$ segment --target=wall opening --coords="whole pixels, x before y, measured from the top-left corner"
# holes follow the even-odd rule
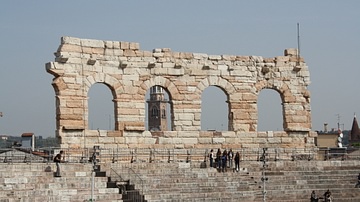
[[[228,131],[228,121],[229,123],[228,117],[229,107],[227,95],[225,94],[223,90],[218,87],[214,86],[208,86],[203,92],[201,98],[201,130],[204,131],[208,130],[223,131]]]
[[[171,104],[171,99],[166,89],[160,86],[153,86],[146,92],[145,101],[145,126],[146,130],[155,131],[171,131],[172,129],[173,116]]]
[[[115,124],[114,115],[114,107],[113,96],[109,87],[102,83],[97,83],[92,85],[88,93],[88,129],[93,130],[114,130],[114,122]]]
[[[264,89],[260,91],[258,98],[257,106],[258,110],[258,122],[257,131],[283,131],[283,108],[282,101],[280,95],[277,91],[270,89]]]

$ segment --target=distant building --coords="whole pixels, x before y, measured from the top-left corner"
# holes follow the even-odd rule
[[[167,125],[168,125],[167,120],[167,105],[168,101],[166,100],[165,99],[164,91],[162,87],[160,86],[154,86],[150,88],[150,99],[147,101],[148,105],[148,127],[150,131],[166,131],[168,130]]]
[[[342,144],[345,146],[350,146],[354,144],[355,143],[360,143],[360,129],[357,120],[356,115],[354,115],[351,130],[344,130],[344,131],[332,129],[331,131],[327,131],[327,125],[325,122],[324,127],[324,131],[317,131],[318,135],[318,136],[315,140],[315,145],[321,148],[322,147],[329,147],[327,148],[333,147],[337,147],[338,144],[340,139],[342,140]]]
[[[322,131],[317,131],[318,136],[315,139],[315,145],[320,148],[341,148],[348,145],[349,144],[348,139],[350,132],[351,131],[342,131],[339,127],[338,129],[332,128],[329,132],[327,128],[329,124],[325,123],[324,126],[324,130]]]
[[[358,123],[356,117],[356,115],[354,115],[352,126],[349,136],[349,142],[350,144],[360,142],[360,131]]]
[[[22,141],[21,147],[24,148],[28,148],[32,150],[33,152],[35,148],[35,137],[34,133],[24,133],[21,135]]]
[[[0,135],[0,139],[3,140],[8,140],[8,136],[4,135]]]
[[[320,148],[331,148],[338,147],[338,143],[339,131],[335,130],[328,131],[324,130],[326,131],[318,131],[318,137],[315,138],[315,145]]]

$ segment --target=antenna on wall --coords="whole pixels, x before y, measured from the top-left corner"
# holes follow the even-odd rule
[[[297,24],[297,47],[298,45],[297,50],[297,65],[300,65],[300,26],[298,22]]]

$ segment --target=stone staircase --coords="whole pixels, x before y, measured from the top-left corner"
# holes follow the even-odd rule
[[[118,202],[123,200],[118,188],[107,188],[107,184],[108,178],[101,172],[96,173],[95,178],[94,176],[93,200],[91,200],[92,186],[92,164],[66,163],[61,165],[62,167],[61,178],[54,177],[54,172],[56,168],[55,164],[37,163],[30,164],[24,163],[15,163],[13,164],[0,164],[0,202],[35,202],[39,201],[48,202],[82,202],[86,201],[107,202]]]
[[[94,189],[91,193],[92,181],[91,172],[93,164],[70,163],[62,164],[62,178],[53,178],[53,173],[56,167],[54,163],[47,164],[43,163],[16,163],[12,164],[4,163],[0,164],[0,202],[31,202],[36,201],[59,202],[79,202],[90,201],[92,192],[94,201],[99,202],[163,202],[190,201],[194,202],[247,201],[263,201],[265,191],[265,201],[289,202],[293,201],[300,202],[309,201],[311,191],[315,190],[320,197],[328,188],[332,193],[334,200],[338,202],[355,201],[360,201],[360,189],[355,187],[360,169],[360,162],[356,161],[275,161],[267,162],[264,168],[262,162],[256,161],[245,161],[240,164],[241,168],[239,172],[234,172],[230,169],[226,172],[220,172],[214,168],[206,168],[202,162],[157,162],[151,163],[147,162],[129,163],[122,162],[101,164],[94,178]],[[267,179],[264,184],[263,179]]]
[[[130,182],[143,195],[145,200],[149,202],[186,201],[262,201],[266,190],[265,201],[280,201],[284,202],[297,201],[309,201],[310,195],[314,189],[320,197],[328,188],[332,193],[334,201],[360,201],[360,190],[355,187],[357,180],[357,176],[360,171],[360,164],[356,161],[290,161],[268,162],[265,170],[263,170],[263,163],[255,161],[241,162],[241,172],[236,172],[230,171],[223,173],[214,168],[200,168],[200,163],[145,163],[123,164],[113,164],[111,168],[120,172],[120,175],[129,176],[127,169],[132,169],[141,179],[142,185]],[[264,173],[267,180],[265,183],[265,190],[262,179]]]

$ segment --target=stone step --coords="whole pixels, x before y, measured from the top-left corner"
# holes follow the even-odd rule
[[[133,186],[144,194],[149,201],[262,201],[263,184],[261,180],[262,173],[260,168],[243,167],[239,173],[230,171],[223,173],[213,168],[201,168],[189,163],[162,163],[156,164],[142,163],[135,166],[131,163],[132,174],[142,178],[143,184],[137,184]],[[6,196],[15,201],[16,196],[21,196],[26,201],[47,201],[52,202],[64,200],[69,201],[85,201],[91,197],[91,164],[62,164],[62,178],[53,178],[53,172],[56,166],[51,164],[26,164],[12,165],[6,164],[0,165],[0,176],[0,202],[6,201]],[[327,189],[331,190],[336,201],[350,201],[354,198],[360,200],[359,189],[354,188],[359,170],[351,162],[324,162],[318,162],[310,168],[295,168],[291,171],[282,170],[275,166],[298,166],[302,164],[291,162],[277,162],[272,164],[271,170],[266,170],[266,175],[269,179],[266,184],[267,196],[268,201],[281,201],[285,202],[296,201],[308,201],[312,190],[322,193]],[[107,165],[101,165],[102,177],[95,177],[94,197],[98,197],[96,201],[125,201],[114,184],[111,189],[107,189],[109,182],[109,178],[104,176],[110,176],[112,165],[125,177],[129,175],[129,167],[115,164]],[[342,165],[347,169],[323,169],[333,164]],[[260,166],[260,162],[251,162],[247,165]],[[17,167],[27,169],[19,172]],[[303,166],[312,166],[306,161]],[[129,183],[139,183],[138,179]]]

